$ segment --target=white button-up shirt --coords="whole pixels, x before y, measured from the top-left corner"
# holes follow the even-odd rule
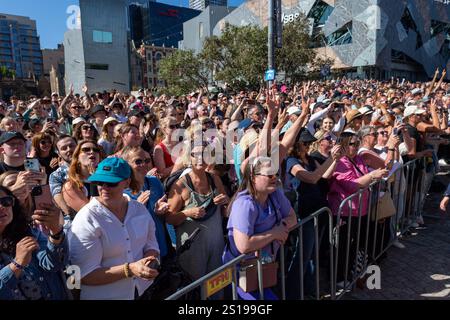
[[[128,209],[123,223],[108,209],[99,202],[96,198],[92,198],[77,214],[72,224],[69,239],[71,264],[80,266],[82,278],[98,268],[112,267],[134,262],[143,258],[145,252],[152,249],[160,252],[155,234],[155,224],[147,209],[139,202],[132,200],[128,202]],[[122,279],[109,284],[95,286],[81,285],[81,299],[91,300],[100,299],[111,299],[132,300],[135,296],[135,287],[140,295],[152,284],[153,280],[146,280],[136,277]]]

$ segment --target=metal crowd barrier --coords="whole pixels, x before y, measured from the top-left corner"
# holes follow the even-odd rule
[[[321,215],[328,214],[329,270],[330,270],[328,286],[329,298],[333,300],[342,298],[346,292],[351,291],[358,280],[365,275],[369,263],[376,262],[388,249],[397,238],[408,231],[409,222],[418,217],[422,191],[420,183],[423,172],[416,169],[422,159],[415,159],[399,167],[392,175],[388,181],[376,182],[365,188],[359,190],[342,201],[337,214],[333,216],[329,208],[324,207],[302,220],[290,230],[290,234],[296,231],[298,236],[294,259],[298,259],[299,296],[289,298],[305,300],[304,232],[305,226],[312,221],[314,228],[314,252],[307,262],[313,261],[315,273],[315,300],[321,299],[320,268],[324,265],[320,260],[319,250],[325,226],[319,226],[319,219]],[[238,285],[237,265],[249,255],[243,254],[206,275],[166,299],[175,300],[196,289],[201,287],[201,299],[204,300],[232,284],[232,300],[238,299],[237,289]],[[378,222],[377,216],[378,210],[378,199],[381,191],[389,191],[391,195],[396,211],[394,215]],[[281,282],[276,288],[277,292],[282,300],[286,300],[286,271],[285,246],[281,245],[279,252],[280,266],[278,270]],[[259,298],[264,299],[263,277],[262,270],[263,262],[258,258],[257,263]],[[367,197],[367,213],[362,216],[362,203],[363,195]],[[347,207],[350,215],[343,214]],[[353,207],[351,202],[356,202],[357,208]]]
[[[232,300],[238,300],[237,290],[238,282],[237,267],[240,262],[250,256],[243,254],[210,273],[209,273],[182,289],[170,296],[165,300],[175,300],[182,297],[191,291],[200,288],[201,292],[201,300],[205,300],[212,295],[224,289],[231,284],[232,286]],[[322,208],[301,221],[289,231],[293,232],[297,231],[299,238],[299,255],[298,255],[300,282],[300,295],[298,299],[304,300],[304,281],[303,276],[304,272],[303,259],[303,229],[306,224],[312,221],[314,224],[314,243],[315,251],[313,260],[317,271],[315,277],[315,285],[316,299],[319,299],[320,289],[319,266],[319,250],[320,240],[319,219],[320,215],[328,214],[328,235],[330,251],[330,277],[333,278],[332,265],[333,258],[332,227],[332,216],[329,208]],[[286,300],[285,248],[282,244],[279,251],[280,265],[278,271],[281,284],[281,299]],[[259,298],[264,301],[263,275],[262,272],[263,264],[260,258],[257,261],[258,286],[259,290]],[[330,291],[330,295],[334,298],[334,292]],[[258,257],[262,257],[260,250]]]
[[[369,263],[376,263],[380,258],[397,239],[399,235],[403,235],[410,229],[410,223],[416,220],[420,212],[420,202],[423,196],[421,182],[424,171],[416,168],[423,159],[415,159],[399,167],[387,181],[376,182],[365,188],[359,190],[342,201],[337,214],[334,230],[335,256],[333,292],[339,293],[337,299],[341,298],[348,292],[352,290],[357,281],[365,275]],[[385,219],[378,220],[378,200],[381,192],[390,192],[396,211],[394,215]],[[362,216],[363,195],[367,196],[367,213]],[[345,209],[349,211],[350,215],[343,215]],[[357,204],[357,209],[353,206],[352,202]],[[345,235],[341,230],[345,226]]]

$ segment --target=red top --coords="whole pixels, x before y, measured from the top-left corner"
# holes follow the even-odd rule
[[[162,148],[163,152],[165,165],[166,167],[170,167],[174,165],[174,163],[167,147],[161,142],[161,143],[157,144]]]

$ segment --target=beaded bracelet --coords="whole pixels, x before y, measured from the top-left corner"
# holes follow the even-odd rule
[[[130,272],[129,263],[125,263],[123,269],[124,269],[124,273],[126,278],[130,278],[131,274],[130,276]]]
[[[12,259],[11,262],[15,267],[21,270],[22,270],[26,267],[22,265],[15,261],[15,259]]]

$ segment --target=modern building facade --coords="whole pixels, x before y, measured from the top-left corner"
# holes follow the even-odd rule
[[[0,64],[10,70],[14,70],[16,78],[35,79],[39,79],[43,74],[43,59],[40,44],[40,39],[37,33],[36,22],[28,17],[5,14],[0,13]]]
[[[218,6],[227,6],[227,0],[189,0],[189,8],[197,10],[203,10],[207,8],[207,7],[211,5]]]
[[[214,28],[219,21],[232,12],[236,8],[232,7],[219,6],[213,5],[209,5],[201,14],[183,24],[183,41],[179,44],[180,49],[188,50],[192,50],[198,54],[201,50],[205,39],[212,36]]]
[[[115,89],[121,92],[128,92],[130,88],[129,53],[128,42],[128,19],[126,7],[129,1],[123,0],[79,0],[80,12],[80,28],[75,28],[66,32],[64,37],[65,63],[66,74],[65,79],[65,87],[67,92],[72,84],[76,93],[81,93],[82,86],[86,83],[91,92]]]
[[[282,22],[287,23],[303,13],[308,17],[311,24],[312,47],[316,48],[318,54],[334,60],[333,71],[352,77],[387,79],[394,77],[405,78],[411,80],[422,80],[432,77],[436,68],[448,68],[450,61],[450,4],[445,0],[304,0],[296,1],[282,0]],[[234,25],[242,25],[253,24],[261,26],[267,25],[267,0],[249,0],[218,22],[214,28],[214,34],[219,35],[227,23]]]
[[[130,20],[130,32],[131,38],[135,43],[139,44],[143,42],[147,45],[151,45],[159,47],[172,47],[177,48],[179,41],[183,40],[183,23],[199,15],[201,11],[149,1],[146,3],[134,3],[129,6]]]

